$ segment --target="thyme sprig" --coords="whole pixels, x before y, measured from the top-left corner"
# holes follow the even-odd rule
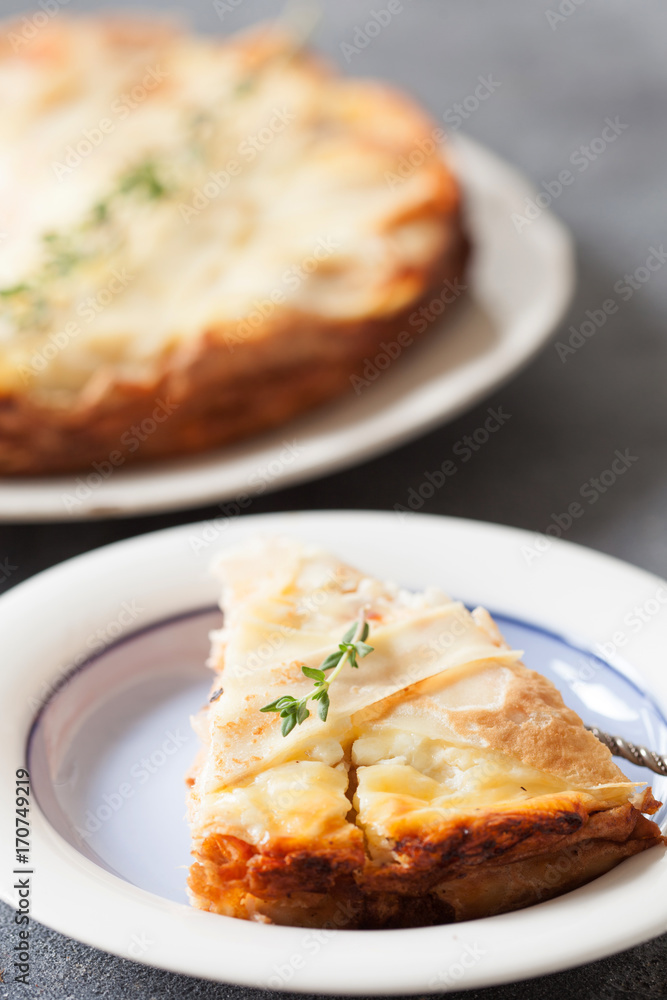
[[[162,176],[162,164],[149,156],[139,161],[123,171],[105,197],[93,205],[82,221],[70,231],[48,231],[42,235],[42,264],[32,279],[0,290],[0,306],[12,311],[14,320],[19,328],[39,328],[48,322],[50,301],[57,290],[57,281],[68,277],[83,265],[95,261],[118,247],[122,242],[122,231],[114,232],[115,215],[131,197],[140,202],[156,201],[172,194],[171,189]]]
[[[318,714],[321,721],[326,721],[330,705],[329,688],[347,663],[355,670],[359,665],[356,659],[366,657],[375,648],[366,643],[369,633],[369,627],[362,609],[359,619],[346,632],[336,650],[325,658],[317,669],[302,664],[301,668],[303,675],[314,681],[314,690],[299,699],[289,695],[284,695],[259,710],[263,712],[278,712],[283,721],[281,729],[284,738],[298,725],[300,725],[311,715],[307,705],[308,701],[317,702]],[[326,674],[329,670],[333,671],[327,680]]]

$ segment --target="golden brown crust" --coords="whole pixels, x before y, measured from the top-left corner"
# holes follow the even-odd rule
[[[206,451],[270,429],[347,392],[354,396],[352,376],[361,375],[366,360],[375,357],[381,344],[406,329],[407,318],[423,304],[427,304],[445,281],[457,282],[465,272],[469,244],[461,235],[434,266],[425,295],[389,318],[367,318],[355,322],[337,323],[306,315],[285,315],[274,328],[270,339],[237,343],[232,329],[206,332],[197,343],[175,351],[163,361],[160,373],[150,385],[116,382],[110,372],[101,372],[96,382],[89,384],[75,406],[62,408],[41,404],[26,394],[0,395],[0,474],[23,475],[78,471],[120,452],[123,465]],[[153,418],[157,407],[160,419],[166,411],[170,416],[161,423]],[[408,327],[412,339],[420,339],[415,327]]]
[[[584,728],[578,715],[566,706],[560,692],[542,675],[517,664],[512,667],[512,679],[505,696],[503,713],[495,713],[486,708],[479,708],[466,714],[465,725],[470,731],[479,726],[492,739],[495,749],[510,756],[518,756],[535,767],[548,773],[556,773],[578,786],[624,780],[623,774],[614,762],[606,747]]]
[[[433,891],[434,896],[451,907],[455,920],[465,920],[503,913],[537,904],[579,887],[606,873],[625,859],[661,843],[659,838],[632,837],[622,843],[597,839],[566,845],[557,851],[517,861],[510,864],[469,871],[465,876],[449,882],[444,882]]]
[[[628,857],[665,842],[658,827],[630,804],[590,814],[573,796],[568,804],[555,800],[478,816],[458,817],[446,837],[423,836],[395,846],[393,863],[379,865],[365,855],[361,835],[336,847],[291,843],[258,849],[230,835],[209,835],[197,849],[188,882],[195,904],[200,908],[245,918],[254,913],[279,923],[302,923],[309,926],[326,926],[337,915],[336,925],[361,929],[398,926],[415,926],[493,915],[548,899],[594,879]]]
[[[421,190],[414,199],[396,198],[395,211],[387,211],[378,223],[378,235],[395,256],[395,265],[384,268],[373,291],[373,307],[340,319],[288,303],[274,312],[248,340],[238,336],[239,322],[208,322],[197,335],[180,340],[176,330],[147,365],[117,364],[102,360],[77,391],[36,375],[18,379],[15,371],[0,390],[0,475],[26,475],[82,470],[114,454],[117,465],[199,452],[222,446],[279,425],[303,412],[354,389],[351,380],[378,351],[382,342],[398,336],[413,311],[439,294],[443,282],[457,283],[465,273],[468,249],[462,218],[460,189],[448,167],[435,151],[411,172],[421,180]],[[359,166],[366,146],[372,168],[365,182],[386,192],[387,186],[380,164],[409,156],[433,131],[433,123],[414,104],[390,88],[369,82],[341,81],[318,59],[303,53],[298,60],[302,78],[316,87],[331,77],[336,96],[321,102],[337,131],[349,131]],[[155,43],[166,59],[179,42],[179,33],[158,20],[117,17],[95,20],[59,18],[18,52],[18,59],[50,63],[55,74],[72,58],[72,25],[88,25],[121,60]],[[274,30],[245,34],[224,44],[238,54],[244,72],[251,72],[285,50],[286,39]],[[431,227],[426,255],[415,263],[400,250],[402,226],[422,222]],[[17,55],[8,40],[17,24],[9,23],[0,34],[0,57]],[[169,76],[145,103],[164,98],[175,85]],[[168,419],[157,422],[153,415],[156,407],[168,410]],[[321,275],[341,264],[327,261],[322,266]],[[142,323],[151,325],[151,309],[145,311]],[[76,345],[57,357],[60,365]],[[321,127],[326,157],[327,127]],[[309,124],[317,138],[318,122]],[[356,268],[348,267],[352,284]],[[340,171],[348,169],[343,155]]]
[[[462,679],[461,685],[465,690],[465,712],[447,704],[456,686],[448,679],[428,678],[370,707],[363,715],[364,720],[386,725],[418,715],[427,718],[465,745],[490,746],[509,757],[519,759],[534,768],[556,776],[577,788],[627,781],[607,748],[586,729],[578,715],[565,705],[561,694],[545,677],[527,668],[520,662],[505,662],[499,671],[497,663],[480,661]],[[491,685],[499,680],[495,704],[489,705]]]

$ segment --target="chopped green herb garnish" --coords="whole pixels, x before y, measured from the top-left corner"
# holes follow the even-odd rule
[[[123,194],[137,192],[149,198],[154,199],[160,198],[167,193],[168,189],[159,176],[155,162],[149,159],[142,162],[129,170],[121,176],[118,186],[118,191]]]

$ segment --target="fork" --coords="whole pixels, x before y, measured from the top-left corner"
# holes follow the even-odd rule
[[[641,767],[645,767],[657,774],[667,777],[667,757],[659,754],[643,746],[638,746],[626,740],[619,736],[611,735],[594,726],[585,726],[591,733],[611,751],[612,755],[620,757]]]

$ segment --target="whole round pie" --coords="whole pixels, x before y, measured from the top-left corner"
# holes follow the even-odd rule
[[[460,188],[434,138],[438,131],[423,112],[401,94],[375,82],[345,78],[278,27],[263,27],[230,39],[199,39],[161,20],[68,17],[62,13],[27,32],[26,21],[5,22],[0,37],[0,473],[44,473],[84,468],[111,457],[111,464],[198,452],[274,427],[329,399],[358,391],[358,381],[379,356],[397,359],[461,290],[468,246],[462,225]]]

